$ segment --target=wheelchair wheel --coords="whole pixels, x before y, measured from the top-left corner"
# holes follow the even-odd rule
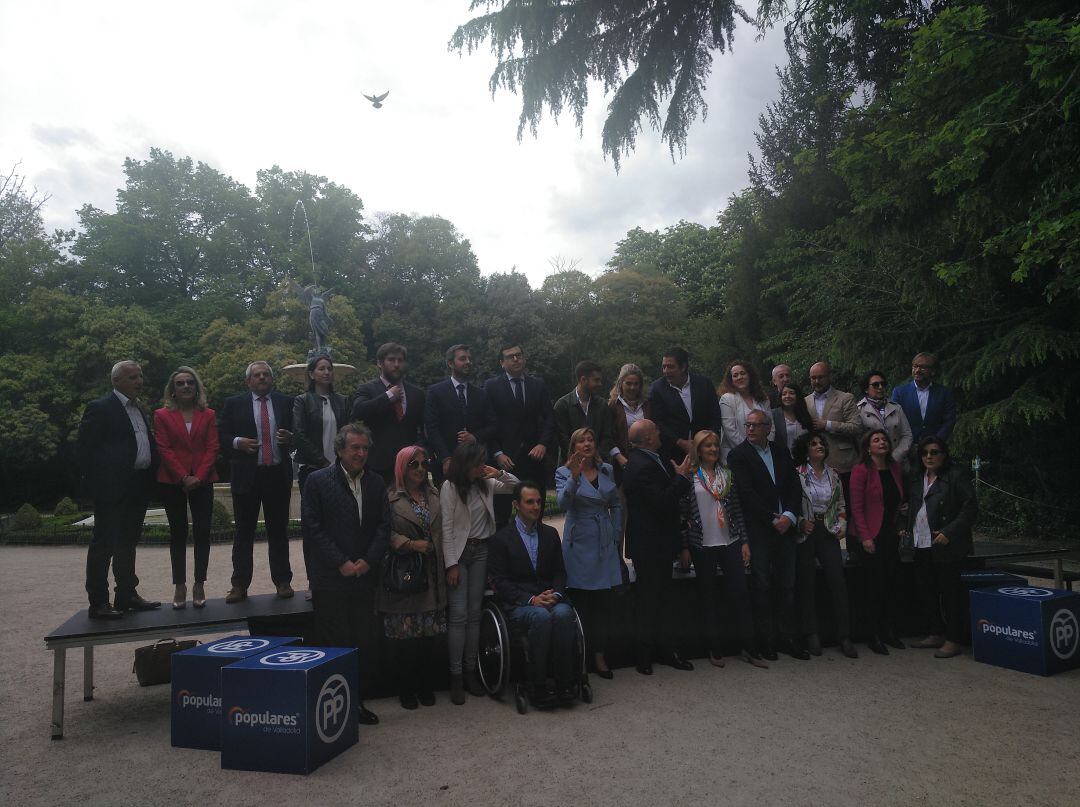
[[[587,681],[583,681],[580,687],[580,698],[583,703],[590,704],[593,700],[593,694],[591,686]]]
[[[488,694],[496,698],[500,698],[508,682],[509,672],[510,638],[507,623],[498,607],[489,602],[484,604],[481,614],[479,632],[478,670],[483,685]]]
[[[520,715],[526,714],[528,710],[528,702],[525,687],[518,685],[514,687],[515,699],[515,704],[517,711]]]

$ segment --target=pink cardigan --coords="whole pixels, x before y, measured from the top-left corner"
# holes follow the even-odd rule
[[[853,467],[850,478],[850,495],[851,534],[861,540],[874,540],[881,529],[884,516],[884,497],[880,478],[877,469],[860,462]],[[899,500],[902,505],[905,501],[903,475],[900,464],[892,460],[888,466],[899,491]]]

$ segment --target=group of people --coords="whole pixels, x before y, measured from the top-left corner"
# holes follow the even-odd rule
[[[895,581],[902,546],[913,552],[926,633],[916,644],[946,658],[959,654],[963,615],[960,570],[976,515],[975,495],[963,468],[950,462],[947,441],[957,415],[951,392],[934,380],[938,360],[923,352],[912,361],[912,379],[888,395],[885,374],[871,369],[861,380],[862,399],[834,388],[827,361],[809,367],[810,394],[803,394],[786,365],[775,367],[767,392],[749,361],[729,362],[719,386],[690,368],[688,352],[676,346],[661,356],[660,375],[647,389],[641,368],[625,364],[606,398],[601,367],[587,360],[576,365],[577,386],[553,403],[543,379],[527,374],[523,346],[508,344],[499,351],[500,372],[477,386],[470,347],[456,344],[446,351],[447,378],[423,390],[407,381],[407,349],[391,342],[376,351],[377,378],[360,386],[350,399],[334,390],[334,362],[324,353],[307,362],[308,390],[294,399],[277,391],[269,363],[254,361],[245,369],[246,392],[226,399],[220,414],[209,409],[198,373],[184,365],[172,373],[152,422],[137,400],[144,384],[138,363],[122,361],[112,369],[113,392],[87,405],[77,443],[96,509],[86,576],[91,618],[121,618],[123,612],[161,607],[138,595],[134,548],[155,482],[170,523],[175,608],[186,607],[187,512],[190,507],[195,558],[191,605],[204,607],[215,462],[220,452],[229,460],[235,529],[228,604],[245,600],[252,579],[254,530],[261,509],[265,522],[271,575],[278,597],[293,597],[287,530],[294,461],[299,467],[304,555],[319,641],[332,646],[358,646],[375,631],[383,634],[405,709],[435,703],[434,638],[446,634],[453,704],[484,693],[477,671],[480,613],[485,590],[492,587],[510,622],[528,638],[530,699],[541,708],[574,699],[575,612],[583,624],[589,664],[602,679],[614,676],[606,660],[614,591],[633,581],[638,673],[651,674],[654,661],[693,670],[675,645],[672,599],[673,566],[696,571],[700,630],[713,665],[722,666],[726,628],[732,628],[743,660],[762,668],[783,653],[802,660],[823,653],[815,600],[817,566],[824,572],[841,653],[856,658],[844,572],[844,548],[858,567],[858,613],[869,648],[880,655],[905,646],[897,634]],[[553,466],[556,502],[566,515],[561,538],[542,518]],[[110,603],[107,577],[110,560],[116,583]],[[729,607],[721,620],[720,588]],[[378,720],[361,705],[361,720]]]

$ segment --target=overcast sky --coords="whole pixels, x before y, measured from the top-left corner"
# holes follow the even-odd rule
[[[709,117],[692,128],[687,156],[673,163],[657,134],[647,129],[618,175],[599,147],[606,100],[596,91],[580,137],[571,116],[543,122],[537,139],[516,140],[519,98],[501,90],[493,100],[486,84],[496,61],[487,50],[464,57],[447,51],[446,42],[468,15],[468,0],[354,0],[350,2],[118,2],[0,0],[0,169],[21,161],[20,172],[51,199],[45,213],[47,227],[75,227],[77,208],[86,202],[112,212],[125,156],[145,160],[152,146],[205,162],[252,189],[257,169],[273,166],[322,174],[360,195],[368,217],[382,211],[440,215],[452,221],[471,244],[485,273],[519,268],[536,287],[551,270],[548,259],[558,255],[592,274],[603,268],[617,241],[635,226],[658,229],[685,219],[710,224],[731,194],[744,187],[757,117],[776,94],[775,67],[785,60],[780,31],[758,42],[748,26],[737,32],[734,52],[716,56],[707,94]],[[382,109],[374,110],[362,94],[391,93]]]

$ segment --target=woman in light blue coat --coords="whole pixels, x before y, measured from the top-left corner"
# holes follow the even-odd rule
[[[622,583],[622,564],[618,544],[622,521],[621,504],[611,465],[602,462],[598,454],[595,433],[587,427],[575,431],[570,437],[567,463],[556,471],[557,503],[565,512],[562,544],[569,596],[578,611],[588,647],[593,651],[596,672],[603,679],[613,678],[604,656],[610,620],[612,589]]]

